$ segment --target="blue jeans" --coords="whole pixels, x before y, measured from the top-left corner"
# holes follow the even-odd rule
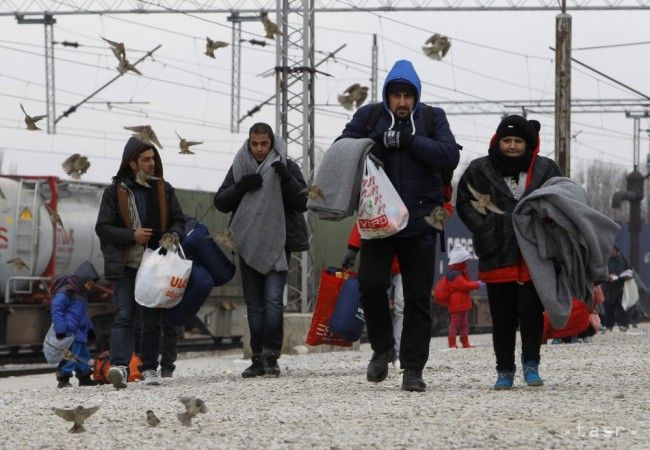
[[[86,343],[74,341],[69,350],[76,355],[82,362],[80,362],[73,360],[62,360],[57,367],[57,373],[63,375],[71,376],[75,372],[78,377],[91,374],[93,369],[87,364],[90,358],[90,354]]]
[[[248,323],[251,335],[250,346],[253,354],[261,354],[264,350],[280,353],[283,341],[283,293],[287,278],[287,271],[273,271],[265,275],[258,272],[246,264],[240,256],[240,266],[243,292],[247,310]]]
[[[110,362],[111,366],[123,366],[128,367],[133,352],[134,338],[134,321],[136,317],[136,310],[138,306],[134,298],[135,278],[137,270],[125,266],[123,277],[115,282],[113,296],[112,300],[116,309],[111,337],[110,348]]]

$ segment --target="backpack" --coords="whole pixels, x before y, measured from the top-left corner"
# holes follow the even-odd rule
[[[450,299],[451,293],[451,288],[450,290],[448,279],[446,275],[445,275],[439,279],[435,286],[433,290],[433,296],[435,301],[439,304],[446,307]]]
[[[454,170],[452,169],[441,169],[442,181],[443,181],[442,188],[444,203],[450,203],[452,199],[453,189],[451,182],[452,182]],[[432,138],[435,128],[433,112],[433,108],[430,106],[420,102],[420,106],[426,131],[426,136]],[[376,104],[368,119],[364,129],[367,136],[374,129],[383,113],[383,103],[380,102]],[[460,151],[463,147],[457,144]]]
[[[95,360],[93,366],[93,379],[98,382],[104,384],[108,383],[107,379],[107,375],[110,368],[110,355],[109,351],[103,351]],[[132,382],[137,380],[141,380],[142,378],[139,368],[142,362],[139,356],[134,353],[133,354],[129,364],[129,371],[128,382]]]

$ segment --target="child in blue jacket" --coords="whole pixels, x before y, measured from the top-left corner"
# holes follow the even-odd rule
[[[98,383],[91,379],[92,369],[88,363],[90,356],[88,348],[88,338],[94,338],[94,328],[88,314],[87,297],[88,291],[99,278],[97,271],[89,261],[85,261],[77,268],[73,274],[62,275],[54,281],[51,290],[53,294],[51,309],[52,320],[57,339],[62,339],[73,334],[75,338],[69,350],[76,356],[77,360],[63,360],[59,363],[56,375],[59,388],[72,387],[69,381],[74,371],[79,381],[79,386],[92,386]]]

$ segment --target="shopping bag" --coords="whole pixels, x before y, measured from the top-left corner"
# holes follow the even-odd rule
[[[214,282],[209,272],[201,265],[195,262],[192,267],[188,284],[183,295],[182,301],[173,307],[162,311],[168,321],[173,325],[178,326],[184,325],[192,319],[196,315],[207,299],[212,289]]]
[[[67,336],[62,339],[58,339],[55,332],[53,324],[52,324],[45,336],[43,344],[43,353],[48,364],[57,364],[64,359],[68,359],[66,357],[75,338],[74,334]]]
[[[348,347],[352,345],[352,342],[346,340],[332,333],[329,328],[329,322],[336,306],[337,299],[342,286],[346,279],[350,277],[351,273],[334,268],[330,268],[322,271],[320,285],[311,324],[306,339],[306,344],[312,346],[324,344]]]
[[[187,232],[183,242],[183,248],[187,258],[201,265],[210,275],[213,280],[214,287],[218,287],[225,284],[231,280],[235,273],[235,266],[211,237],[208,229],[205,225],[198,223],[193,229]]]
[[[151,308],[171,308],[180,302],[182,298],[189,279],[192,266],[192,261],[186,259],[180,244],[177,252],[168,251],[163,254],[161,246],[153,251],[146,252],[136,275],[134,295],[136,302],[143,306]]]
[[[639,293],[637,285],[633,277],[624,281],[623,287],[623,293],[621,303],[624,310],[626,311],[638,302],[639,298]]]
[[[407,226],[409,217],[408,210],[381,166],[370,157],[367,157],[364,175],[362,179],[357,223],[359,228],[361,239],[371,239],[382,238],[396,234]]]
[[[336,301],[336,305],[329,322],[329,330],[334,334],[348,341],[354,342],[360,339],[365,323],[365,317],[360,302],[360,298],[359,283],[357,277],[351,277],[344,281]]]

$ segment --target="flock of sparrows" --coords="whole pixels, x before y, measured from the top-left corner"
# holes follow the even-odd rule
[[[99,406],[87,408],[80,405],[75,408],[69,409],[52,408],[52,411],[58,416],[69,422],[73,422],[73,427],[68,431],[71,433],[80,433],[85,431],[84,422],[91,416],[99,410]],[[177,417],[181,424],[189,427],[193,418],[200,414],[205,414],[208,410],[203,400],[192,396],[183,396],[178,399],[185,407],[184,411],[177,413]],[[146,422],[149,426],[154,427],[158,426],[161,422],[152,410],[146,410]]]

